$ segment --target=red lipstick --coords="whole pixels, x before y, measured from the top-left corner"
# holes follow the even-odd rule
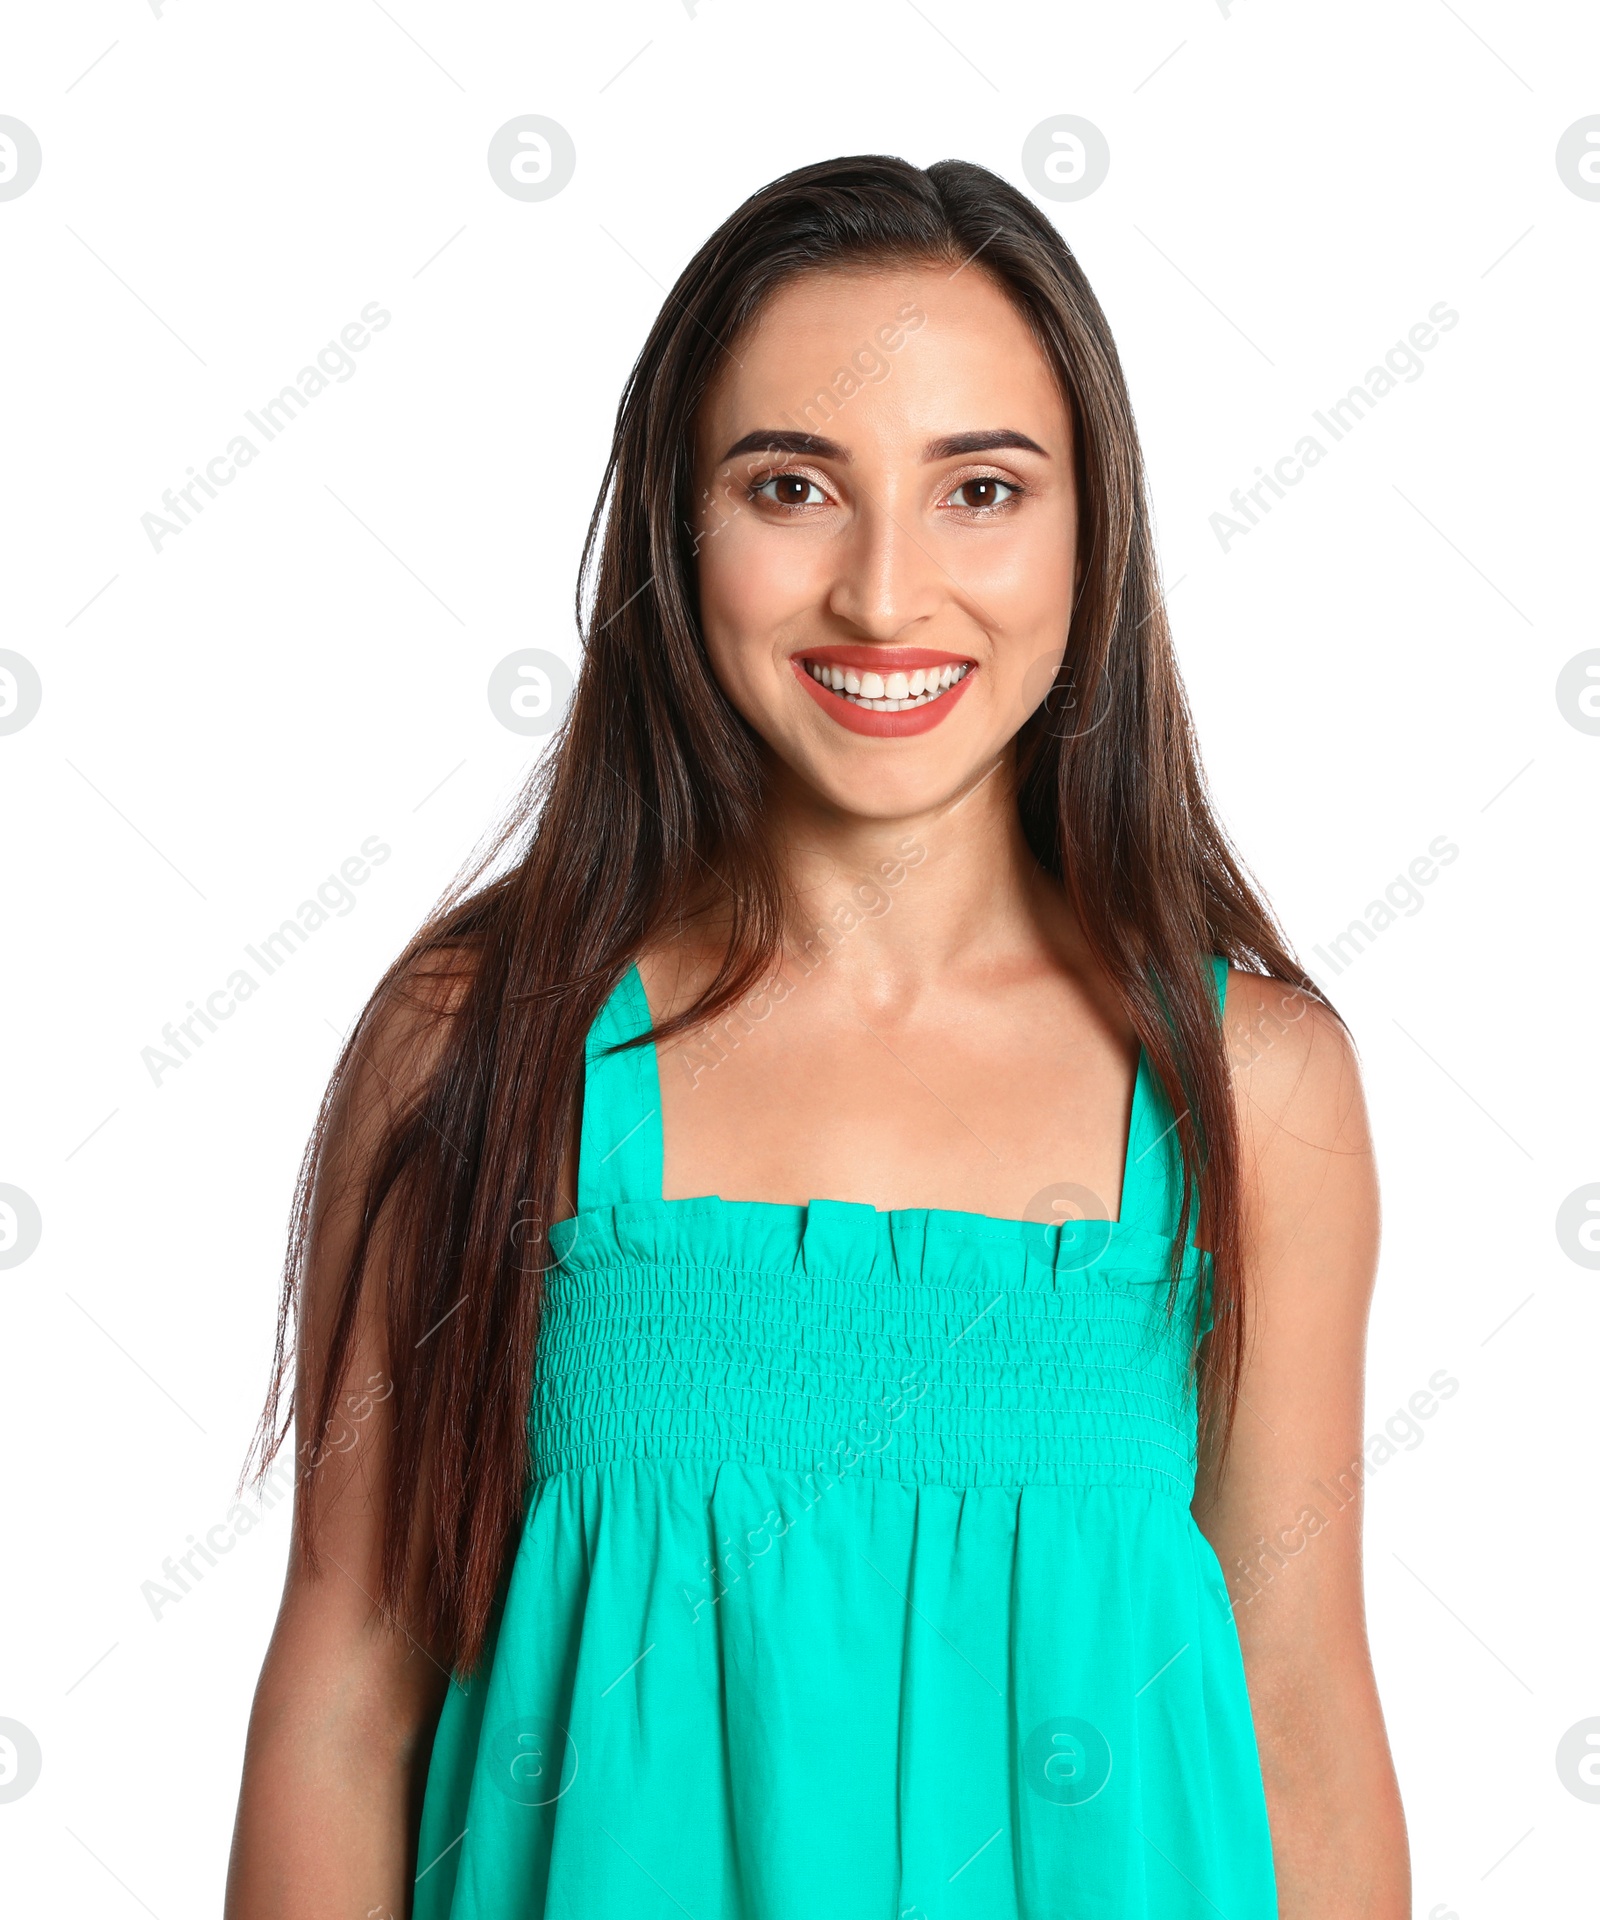
[[[976,673],[978,665],[967,656],[926,648],[845,644],[821,646],[790,656],[790,666],[806,691],[834,722],[857,734],[875,737],[901,737],[929,732],[947,716]],[[825,687],[807,670],[807,662],[885,675],[946,666],[967,666],[966,674],[936,698],[918,706],[892,711],[880,711],[858,705]]]
[[[866,644],[831,644],[806,649],[793,657],[797,662],[814,661],[820,664],[886,673],[950,665],[975,665],[970,656],[925,648]]]

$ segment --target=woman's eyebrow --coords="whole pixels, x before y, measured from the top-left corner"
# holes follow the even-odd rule
[[[723,462],[744,454],[756,452],[782,453],[848,462],[850,457],[846,449],[825,437],[801,431],[761,428],[745,435],[726,451],[722,457]]]
[[[970,431],[933,440],[924,448],[922,458],[925,463],[992,450],[1011,449],[1030,451],[1048,458],[1046,451],[1025,434],[1013,429],[1000,429]]]
[[[833,460],[848,464],[851,458],[847,449],[824,436],[795,430],[761,428],[744,435],[723,454],[722,462],[750,453],[773,453]],[[934,439],[923,448],[922,457],[924,464],[986,451],[1008,449],[1029,451],[1048,458],[1046,451],[1025,434],[1010,428],[975,430]]]

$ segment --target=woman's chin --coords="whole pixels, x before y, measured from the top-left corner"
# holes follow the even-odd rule
[[[889,824],[923,818],[955,802],[994,765],[995,754],[949,753],[942,743],[936,749],[913,738],[900,744],[892,760],[881,753],[838,747],[820,754],[811,742],[788,742],[778,754],[787,775],[783,783],[795,796],[864,822]],[[863,739],[862,749],[878,745]]]

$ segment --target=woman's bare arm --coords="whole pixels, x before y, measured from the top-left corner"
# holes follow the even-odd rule
[[[1345,1029],[1312,999],[1257,976],[1231,974],[1226,1018],[1239,1114],[1251,1329],[1232,1448],[1222,1473],[1203,1463],[1194,1510],[1227,1575],[1245,1662],[1265,1782],[1282,1920],[1409,1920],[1411,1905],[1406,1829],[1367,1645],[1361,1561],[1361,1500],[1364,1349],[1380,1237],[1377,1182],[1358,1067]]]
[[[424,1011],[404,1001],[386,1012],[340,1098],[316,1180],[309,1256],[297,1351],[296,1462],[313,1464],[319,1480],[315,1541],[320,1563],[314,1574],[293,1549],[278,1617],[254,1698],[228,1880],[225,1920],[403,1920],[410,1910],[416,1825],[432,1736],[449,1678],[447,1668],[402,1619],[386,1619],[377,1607],[382,1500],[391,1434],[392,1405],[381,1307],[388,1242],[381,1219],[359,1325],[330,1432],[307,1433],[312,1384],[321,1378],[340,1276],[354,1237],[364,1180],[386,1117],[410,1095],[431,1060],[431,1033],[443,1008],[423,994]],[[414,1618],[424,1579],[428,1513],[425,1490],[416,1514],[409,1608]]]

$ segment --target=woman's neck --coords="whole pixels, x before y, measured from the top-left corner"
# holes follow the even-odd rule
[[[780,782],[770,801],[767,826],[795,908],[785,938],[791,954],[809,959],[822,943],[840,976],[854,976],[864,998],[914,999],[956,970],[966,974],[988,954],[998,961],[1045,948],[1065,959],[1081,944],[1074,918],[1059,884],[1040,869],[1022,831],[1009,752],[958,794],[926,813],[882,819],[844,813],[811,790],[798,790]]]

